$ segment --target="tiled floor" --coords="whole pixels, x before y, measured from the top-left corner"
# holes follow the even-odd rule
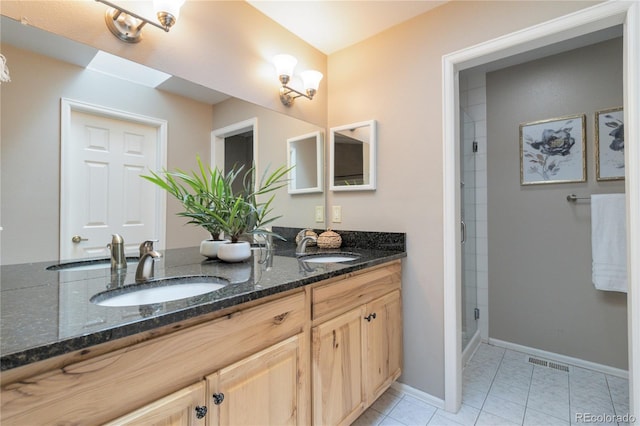
[[[624,416],[629,411],[628,380],[569,365],[568,372],[546,366],[531,364],[526,354],[482,343],[463,371],[463,397],[461,410],[454,415],[409,395],[390,389],[377,400],[353,425],[359,426],[420,425],[521,425],[544,426],[589,424],[628,424],[615,422],[615,416]],[[586,413],[593,416],[587,419]],[[601,420],[613,420],[608,423]]]

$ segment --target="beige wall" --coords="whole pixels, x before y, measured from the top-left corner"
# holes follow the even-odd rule
[[[589,202],[569,203],[564,198],[571,192],[583,197],[593,193],[624,193],[624,181],[597,182],[595,175],[595,138],[594,111],[621,106],[623,101],[622,64],[622,38],[605,42],[487,74],[488,176],[489,280],[489,331],[490,337],[627,370],[627,299],[624,293],[597,291],[591,282],[591,218]],[[543,119],[585,113],[587,118],[586,136],[587,182],[582,183],[521,186],[519,181],[520,171],[518,132],[519,124]]]
[[[53,260],[58,258],[59,244],[60,98],[66,98],[168,121],[168,135],[167,162],[168,168],[192,169],[195,162],[195,156],[198,152],[204,159],[209,157],[212,106],[114,78],[6,45],[2,45],[2,53],[9,58],[12,81],[1,86],[1,136],[2,140],[1,175],[2,258],[3,264]],[[167,209],[166,248],[194,246],[207,234],[198,228],[184,225],[184,220],[174,214],[179,211],[179,203],[169,197]]]
[[[329,82],[329,127],[370,119],[378,120],[378,189],[374,192],[328,194],[328,207],[341,204],[343,220],[335,229],[377,230],[407,232],[407,256],[403,271],[403,288],[405,348],[404,353],[405,369],[400,381],[439,398],[444,398],[443,244],[442,87],[442,55],[590,6],[592,2],[470,2],[456,1],[442,6],[354,46],[330,55],[328,64]]]

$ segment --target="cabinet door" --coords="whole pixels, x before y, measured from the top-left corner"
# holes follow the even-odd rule
[[[364,402],[362,384],[363,343],[361,330],[363,319],[364,307],[360,307],[319,325],[312,329],[312,369],[313,419],[315,425],[334,425],[351,424],[364,408]]]
[[[107,426],[124,425],[143,425],[166,426],[190,426],[205,425],[206,420],[205,416],[207,411],[206,405],[205,382],[202,381],[193,385],[169,395],[161,399],[106,424]]]
[[[285,340],[219,371],[207,377],[210,419],[213,425],[231,425],[235,426],[248,425],[302,425],[308,422],[301,407],[306,404],[304,382],[305,375],[300,334]]]
[[[369,405],[386,390],[391,383],[400,376],[402,361],[402,327],[401,300],[399,291],[394,291],[367,304],[365,315],[364,330],[366,349],[366,358],[367,362],[364,373],[366,400]]]

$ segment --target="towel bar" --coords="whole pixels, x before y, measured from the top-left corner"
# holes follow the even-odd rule
[[[567,195],[566,200],[569,202],[575,202],[578,200],[590,200],[590,197],[579,197],[574,194],[569,194],[571,195]]]

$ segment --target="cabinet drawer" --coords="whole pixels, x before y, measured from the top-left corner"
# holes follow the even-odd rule
[[[325,320],[345,312],[350,309],[368,302],[401,287],[401,265],[400,260],[382,265],[378,268],[338,281],[312,288],[312,320],[319,321]]]
[[[98,424],[129,412],[198,381],[209,373],[303,331],[306,310],[304,293],[300,292],[264,304],[232,313],[221,318],[88,360],[45,373],[26,380],[3,386],[1,395],[1,421],[3,425],[46,424],[76,424],[80,418],[84,424]]]

